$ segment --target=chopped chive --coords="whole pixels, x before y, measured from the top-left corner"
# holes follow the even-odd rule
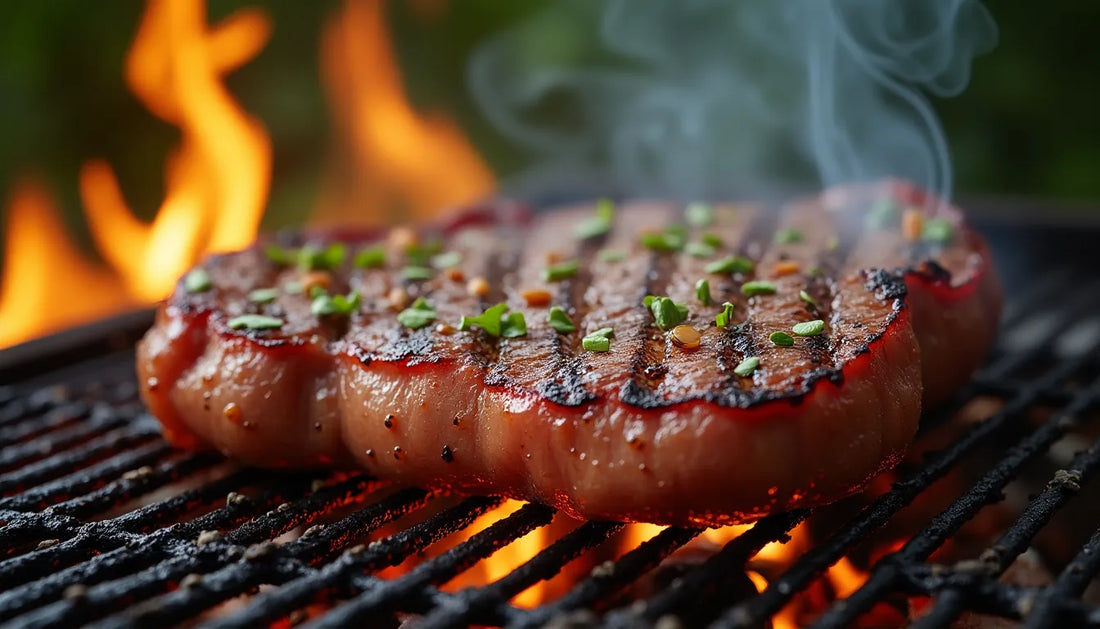
[[[432,269],[422,266],[407,266],[402,268],[402,276],[405,280],[412,281],[430,280],[433,274]]]
[[[249,301],[259,304],[266,304],[275,301],[279,295],[279,289],[272,287],[270,288],[259,288],[251,291],[248,295]]]
[[[815,265],[808,270],[808,274],[811,276],[821,276],[824,272],[823,268]]]
[[[709,306],[712,302],[709,284],[708,280],[704,279],[698,279],[695,285],[696,297],[704,306]]]
[[[710,204],[702,202],[694,202],[687,205],[685,209],[685,217],[689,225],[698,228],[704,228],[710,226],[713,221],[713,210]]]
[[[379,245],[366,248],[359,251],[356,255],[353,261],[354,266],[366,269],[381,268],[385,266],[386,260],[386,252],[384,247]]]
[[[704,270],[708,273],[716,274],[725,273],[750,273],[754,268],[754,263],[747,258],[740,256],[728,256],[728,257],[709,263]]]
[[[791,244],[798,243],[803,241],[803,234],[799,230],[791,228],[787,228],[777,231],[774,238],[774,242],[777,244]]]
[[[940,244],[945,244],[951,241],[953,234],[954,228],[952,224],[949,220],[941,218],[931,218],[925,221],[922,231],[921,237],[923,241],[934,242]]]
[[[653,314],[656,324],[661,330],[666,331],[672,328],[687,319],[689,313],[689,309],[686,305],[674,302],[671,298],[654,296],[651,295],[644,298],[643,303]]]
[[[818,319],[799,323],[792,326],[792,330],[796,335],[803,336],[815,336],[819,335],[824,331],[825,325],[823,320]]]
[[[514,311],[503,315],[501,319],[501,336],[504,338],[516,338],[526,336],[527,330],[525,318],[522,312]]]
[[[196,268],[186,274],[183,281],[185,289],[190,293],[201,293],[209,291],[213,285],[212,279],[208,271],[202,268]]]
[[[613,263],[622,261],[626,259],[626,253],[619,250],[609,249],[601,249],[598,254],[599,259],[604,262]]]
[[[549,282],[560,281],[574,276],[579,270],[579,263],[575,260],[571,260],[552,265],[542,270],[542,280]]]
[[[865,218],[866,227],[880,229],[889,227],[898,221],[899,209],[896,203],[892,198],[886,197],[879,197],[872,205]]]
[[[775,294],[777,289],[772,282],[761,280],[757,280],[744,283],[741,288],[742,293],[749,296],[768,295]]]
[[[283,266],[287,266],[295,264],[297,260],[297,251],[281,247],[273,244],[269,244],[264,247],[264,254],[270,260],[275,263]]]
[[[398,313],[397,319],[401,325],[413,329],[419,329],[429,324],[437,318],[437,313],[433,306],[423,297],[419,297],[407,308]]]
[[[723,310],[716,315],[715,320],[717,327],[724,328],[729,326],[732,320],[734,309],[734,304],[727,302],[722,303]]]
[[[442,270],[458,266],[462,260],[462,255],[456,251],[448,251],[450,252],[441,253],[436,255],[431,258],[431,266]]]
[[[785,347],[794,345],[794,339],[788,334],[784,332],[778,331],[772,333],[769,337],[770,341],[777,346],[781,346]]]
[[[567,314],[560,306],[551,306],[548,317],[550,326],[559,333],[567,334],[575,331],[576,327]]]
[[[486,309],[481,315],[471,317],[463,316],[460,321],[459,328],[462,331],[468,331],[475,325],[492,336],[497,337],[501,337],[502,327],[502,318],[504,314],[508,309],[507,304],[501,303]]]
[[[347,295],[329,295],[324,293],[316,295],[311,303],[311,312],[318,317],[322,316],[337,315],[349,315],[360,307],[361,297],[358,291],[353,291]]]
[[[407,246],[404,253],[408,264],[412,266],[426,267],[430,264],[431,257],[442,252],[443,248],[443,241],[437,237],[423,244],[411,244]]]
[[[662,252],[676,252],[684,246],[684,237],[677,233],[672,233],[667,232],[651,232],[643,234],[640,239],[641,244],[645,247],[652,250]]]
[[[733,371],[737,375],[744,377],[751,375],[758,367],[760,363],[759,357],[746,357],[741,361]]]
[[[324,296],[328,294],[326,289],[319,284],[315,284],[309,287],[309,296],[311,299],[315,299],[319,297]]]
[[[610,339],[613,335],[613,329],[609,327],[603,328],[591,333],[582,338],[582,346],[585,350],[597,352],[607,352],[610,348]]]
[[[300,281],[289,281],[283,284],[283,291],[289,294],[297,295],[303,293],[303,287]]]
[[[233,329],[265,330],[282,327],[285,323],[282,319],[270,316],[251,314],[247,314],[233,318],[228,321],[228,326]]]
[[[716,248],[706,243],[698,242],[689,242],[684,247],[684,252],[691,256],[701,258],[706,258],[714,256],[716,253]]]
[[[298,250],[297,255],[297,265],[302,271],[329,270],[339,267],[343,262],[346,256],[346,246],[341,243],[334,243],[322,249],[308,245]]]
[[[803,301],[810,305],[814,308],[819,308],[819,306],[815,299],[805,290],[800,290],[799,294],[799,298]]]
[[[587,218],[575,227],[574,232],[576,237],[583,240],[594,238],[605,235],[612,229],[615,209],[614,203],[610,199],[602,198],[597,201],[595,209],[595,215]]]
[[[719,248],[724,244],[722,239],[719,235],[709,232],[702,235],[701,238],[702,242],[711,246],[715,248]]]

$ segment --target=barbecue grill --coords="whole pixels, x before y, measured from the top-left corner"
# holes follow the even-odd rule
[[[400,575],[382,571],[420,554],[503,502],[496,497],[451,497],[414,488],[392,488],[363,474],[342,472],[273,472],[234,468],[216,454],[170,450],[135,395],[132,345],[152,320],[149,312],[134,313],[0,351],[0,621],[7,626],[159,626],[187,622],[213,627],[248,627],[285,621],[315,627],[414,626],[675,626],[760,627],[843,557],[861,557],[869,575],[856,591],[825,601],[810,622],[819,627],[870,626],[867,616],[885,604],[918,627],[946,627],[964,614],[1015,620],[1028,627],[1100,626],[1100,607],[1089,585],[1100,568],[1100,512],[1087,484],[1100,464],[1100,426],[1091,424],[1100,396],[1100,279],[1091,262],[1100,230],[1051,216],[1045,208],[1022,208],[1020,215],[977,212],[979,228],[989,235],[1007,288],[1007,305],[999,342],[988,364],[947,406],[926,416],[915,453],[882,488],[828,507],[769,516],[700,561],[678,564],[671,578],[652,578],[675,562],[675,552],[702,534],[699,529],[670,527],[608,562],[600,554],[623,526],[604,522],[582,522],[500,579],[484,585],[447,592],[440,586],[554,517],[552,508],[529,503],[443,553],[430,555]],[[814,543],[758,594],[745,578],[746,563],[762,546],[784,538],[802,521],[810,522]],[[601,557],[563,595],[528,610],[510,602],[524,588],[559,573],[570,561]],[[1002,577],[1025,551],[1036,547],[1051,576],[1038,586]],[[997,523],[979,543],[960,533],[993,509]],[[922,453],[938,430],[951,436]],[[919,507],[930,494],[940,497],[934,510]],[[949,545],[953,560],[942,564],[938,555]]]

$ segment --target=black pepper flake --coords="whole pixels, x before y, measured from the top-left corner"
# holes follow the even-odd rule
[[[374,457],[374,452],[372,448],[370,448],[366,450],[365,454],[369,457]]]
[[[449,446],[450,445],[443,445],[441,457],[443,461],[448,462],[452,462],[454,459],[453,453]]]
[[[460,419],[457,415],[453,418],[452,423],[454,426],[458,426],[460,423]]]
[[[322,429],[322,423],[318,421],[313,424],[314,429],[317,431],[321,431]]]
[[[399,459],[401,455],[403,449],[399,446],[394,446],[393,451],[393,455],[395,459]]]
[[[392,414],[387,414],[384,419],[384,425],[387,429],[392,428],[393,424],[393,420],[395,416]]]

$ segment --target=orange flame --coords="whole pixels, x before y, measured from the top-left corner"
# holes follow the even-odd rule
[[[360,216],[376,222],[395,219],[426,218],[446,206],[473,201],[490,193],[495,186],[492,174],[458,128],[441,114],[419,115],[408,101],[387,31],[382,0],[346,0],[341,14],[326,26],[322,40],[322,74],[332,102],[340,138],[351,145],[340,147],[349,153],[350,172],[339,173],[324,187],[310,222],[328,224],[356,219],[356,207]]]

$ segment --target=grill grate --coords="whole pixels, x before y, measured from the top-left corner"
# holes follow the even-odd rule
[[[268,473],[232,467],[216,455],[175,452],[161,442],[156,424],[136,401],[128,347],[147,318],[97,324],[90,337],[27,345],[0,358],[0,374],[13,384],[0,389],[0,622],[8,626],[157,626],[197,620],[210,627],[249,627],[288,619],[314,627],[399,624],[413,613],[420,627],[450,627],[474,624],[531,627],[557,622],[624,627],[659,624],[670,616],[720,627],[759,627],[818,580],[827,567],[870,543],[902,513],[954,474],[966,479],[943,502],[906,526],[899,546],[868,561],[870,577],[849,596],[825,605],[812,621],[818,627],[853,626],[884,601],[927,600],[913,626],[946,627],[966,612],[1019,620],[1029,627],[1100,625],[1100,610],[1089,587],[1100,568],[1100,517],[1094,513],[1064,535],[1071,543],[1065,558],[1048,560],[1058,572],[1048,585],[1026,585],[999,579],[1073,503],[1089,499],[1087,483],[1100,465],[1100,431],[1093,415],[1100,402],[1100,285],[1084,264],[1094,232],[991,226],[996,253],[1019,269],[1044,269],[1037,282],[1005,265],[1012,289],[999,345],[990,363],[946,407],[925,419],[926,432],[959,425],[958,417],[982,399],[992,405],[941,449],[915,456],[887,490],[814,512],[800,511],[767,517],[704,560],[684,566],[673,580],[634,602],[621,594],[702,533],[700,529],[672,528],[581,575],[562,596],[529,610],[510,602],[532,584],[551,578],[577,558],[608,557],[622,524],[586,522],[553,540],[531,559],[487,585],[449,591],[440,587],[500,549],[554,520],[554,509],[529,503],[442,553],[432,553],[433,546],[503,504],[497,497],[452,497],[416,489],[397,489],[358,473]],[[763,546],[784,538],[804,520],[814,533],[814,544],[762,591],[744,591],[746,564]],[[1012,518],[979,546],[962,548],[964,560],[940,565],[936,555],[992,504],[1010,510]],[[1005,492],[1033,477],[1032,495],[1008,506]],[[403,573],[384,572],[411,557],[420,561]],[[1061,443],[1081,444],[1074,454],[1054,456]],[[112,330],[116,345],[102,342],[104,326]],[[1028,241],[1025,255],[1014,248]]]

